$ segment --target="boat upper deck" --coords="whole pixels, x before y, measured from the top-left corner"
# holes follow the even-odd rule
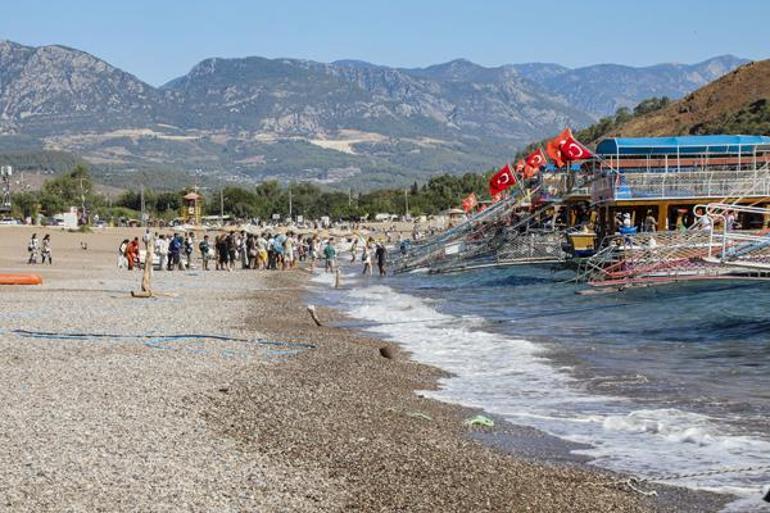
[[[593,202],[599,204],[617,201],[642,201],[693,198],[754,197],[770,197],[770,137],[761,136],[717,135],[652,138],[615,138],[603,140],[598,146],[591,195]]]

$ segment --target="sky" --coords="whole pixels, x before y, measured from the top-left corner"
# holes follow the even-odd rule
[[[694,63],[716,55],[731,54],[752,59],[770,58],[770,42],[766,24],[770,16],[770,0],[637,0],[536,1],[500,0],[306,0],[206,0],[100,0],[39,1],[0,0],[0,38],[30,45],[61,44],[89,52],[155,86],[188,72],[197,62],[210,57],[238,57],[249,56],[306,58],[326,62],[341,59],[358,59],[396,67],[422,67],[462,57],[486,66],[528,62],[554,62],[571,67],[610,62],[637,66],[668,62]]]

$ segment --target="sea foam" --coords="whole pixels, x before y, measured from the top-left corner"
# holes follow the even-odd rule
[[[721,419],[673,408],[645,408],[628,398],[590,393],[569,372],[569,367],[557,367],[549,360],[547,348],[531,341],[485,330],[486,322],[482,317],[450,315],[439,311],[437,301],[399,292],[383,284],[348,287],[339,292],[340,305],[352,316],[372,323],[368,330],[398,343],[411,352],[417,361],[436,366],[450,372],[452,376],[440,379],[440,389],[421,393],[439,400],[484,409],[515,423],[532,426],[567,440],[590,445],[590,448],[574,451],[592,458],[591,464],[640,476],[686,474],[716,469],[769,464],[770,442],[762,438],[734,434]],[[726,474],[673,480],[671,484],[746,496],[751,504],[763,483],[763,473]],[[331,275],[317,276],[316,281],[329,285]]]

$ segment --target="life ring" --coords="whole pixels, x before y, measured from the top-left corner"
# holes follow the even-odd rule
[[[43,283],[42,277],[35,274],[0,274],[0,285],[39,285]]]

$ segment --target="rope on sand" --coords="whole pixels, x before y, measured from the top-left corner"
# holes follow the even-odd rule
[[[15,329],[8,332],[24,337],[40,339],[59,340],[85,340],[94,339],[145,340],[144,344],[148,347],[156,349],[173,349],[166,343],[181,340],[211,340],[231,342],[237,342],[277,348],[288,348],[280,351],[284,354],[295,353],[310,349],[316,349],[315,345],[310,343],[261,339],[247,339],[220,335],[202,334],[154,335],[132,335],[99,333],[34,331],[21,329]]]

